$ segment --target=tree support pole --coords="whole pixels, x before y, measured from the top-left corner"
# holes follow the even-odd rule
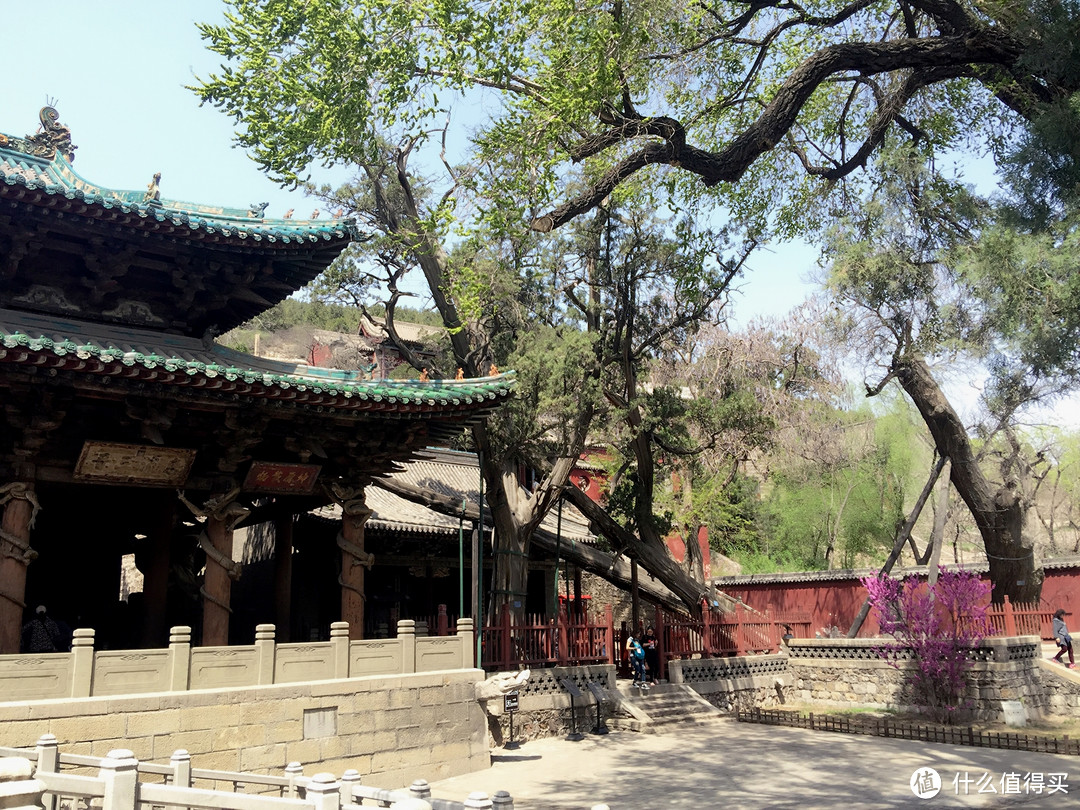
[[[892,550],[878,576],[888,575],[899,558],[903,548],[947,460],[946,456],[939,457],[913,509],[898,534]],[[856,637],[864,622],[870,610],[870,599],[866,598],[847,634],[848,639]]]

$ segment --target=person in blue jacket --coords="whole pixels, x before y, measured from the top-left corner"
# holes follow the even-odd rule
[[[631,635],[628,637],[626,647],[629,659],[634,671],[633,682],[633,686],[639,686],[644,689],[649,689],[645,671],[645,652],[641,644]]]
[[[1059,649],[1058,654],[1052,659],[1063,664],[1062,657],[1067,651],[1069,659],[1069,663],[1065,666],[1072,668],[1075,666],[1073,649],[1071,636],[1068,631],[1064,620],[1064,616],[1066,612],[1063,608],[1059,608],[1053,615],[1052,626],[1052,632]]]

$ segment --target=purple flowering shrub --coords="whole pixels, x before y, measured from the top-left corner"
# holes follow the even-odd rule
[[[991,632],[988,614],[990,586],[972,572],[939,570],[939,577],[933,588],[914,575],[900,581],[886,577],[867,577],[862,580],[878,618],[882,633],[893,637],[895,642],[878,648],[879,655],[898,669],[898,652],[911,650],[916,666],[908,671],[916,700],[937,722],[952,723],[961,707],[972,662],[969,652]]]

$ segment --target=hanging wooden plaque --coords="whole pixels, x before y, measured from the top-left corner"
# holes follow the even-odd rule
[[[245,491],[273,494],[306,494],[312,492],[321,469],[320,465],[294,464],[253,461],[242,486]]]
[[[135,484],[143,486],[175,487],[185,485],[196,454],[195,449],[190,449],[91,441],[85,441],[72,477],[78,481],[111,484]]]

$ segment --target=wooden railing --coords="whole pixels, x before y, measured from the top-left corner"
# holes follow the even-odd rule
[[[1008,596],[1005,595],[1003,603],[989,605],[988,616],[992,629],[992,635],[1010,637],[1024,635],[1038,636],[1044,639],[1052,639],[1052,610],[1037,603],[1020,603],[1012,604]]]
[[[732,612],[719,614],[707,609],[703,610],[701,619],[694,619],[689,616],[669,613],[660,609],[656,610],[655,629],[659,642],[661,677],[666,677],[666,663],[674,659],[683,659],[698,655],[703,658],[778,652],[784,637],[805,638],[810,636],[811,619],[809,615],[767,612],[763,614],[747,608],[739,603]]]
[[[615,662],[615,641],[612,609],[607,605],[599,622],[590,623],[587,618],[579,622],[571,622],[563,610],[556,619],[547,619],[541,615],[527,615],[523,623],[515,623],[508,608],[504,607],[496,623],[483,627],[482,666],[487,670],[504,670],[550,666],[572,666]]]

